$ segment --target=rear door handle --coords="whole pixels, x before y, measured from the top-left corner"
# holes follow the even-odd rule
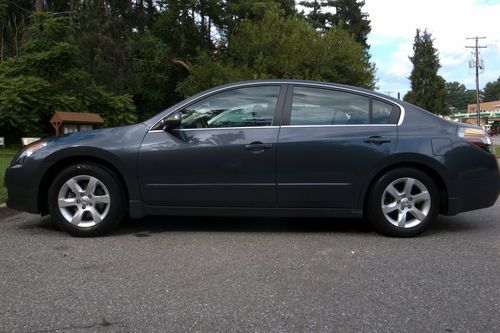
[[[251,142],[253,143],[247,144],[244,147],[244,149],[252,152],[261,152],[265,150],[266,149],[271,149],[273,145],[269,143],[255,142]]]
[[[375,144],[380,145],[384,143],[390,143],[391,141],[391,139],[390,138],[386,138],[379,136],[370,136],[372,137],[365,138],[364,141],[366,143],[371,143]]]

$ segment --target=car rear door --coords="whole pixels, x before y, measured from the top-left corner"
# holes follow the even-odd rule
[[[294,85],[289,87],[284,109],[283,124],[280,131],[277,158],[278,182],[278,207],[358,209],[359,194],[371,173],[383,159],[388,157],[395,150],[397,139],[397,126],[400,110],[394,103],[371,96],[342,88],[315,86]]]
[[[281,84],[265,84],[239,87],[213,93],[209,96],[200,98],[181,110],[182,124],[180,128],[167,131],[155,130],[148,132],[140,149],[138,166],[143,202],[153,206],[234,207],[276,207],[276,157],[280,118],[284,102],[285,90]]]

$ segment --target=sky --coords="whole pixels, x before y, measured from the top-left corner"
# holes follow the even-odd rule
[[[474,45],[475,40],[466,40],[466,37],[483,36],[488,37],[480,41],[480,45],[486,45],[487,49],[481,49],[480,53],[485,63],[485,70],[480,76],[481,89],[487,82],[496,80],[500,75],[500,0],[365,0],[363,11],[368,13],[372,29],[368,39],[370,46],[371,60],[376,64],[377,70],[376,74],[378,91],[395,96],[399,91],[402,97],[410,88],[409,76],[412,69],[412,65],[408,57],[413,54],[412,46],[417,28],[426,29],[431,33],[434,40],[434,47],[438,50],[442,67],[438,73],[447,81],[457,81],[464,84],[468,89],[475,89],[475,71],[469,68],[469,61],[472,49],[466,49],[465,45]]]

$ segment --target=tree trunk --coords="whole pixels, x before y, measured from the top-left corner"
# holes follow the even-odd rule
[[[209,16],[208,19],[208,40],[210,44],[211,40],[211,26],[212,26],[211,22],[211,18]]]
[[[36,12],[43,12],[43,0],[36,0]]]
[[[173,64],[179,65],[186,69],[189,72],[191,72],[191,68],[183,61],[179,59],[173,58],[175,59],[171,59],[172,63],[175,63]]]
[[[144,2],[143,0],[139,0],[137,5],[138,9],[137,8],[138,13],[137,16],[138,20],[137,25],[138,23],[138,30],[143,33],[147,18],[145,17]]]
[[[24,24],[24,16],[20,21],[18,25],[17,21],[17,17],[14,15],[12,20],[14,25],[15,30],[14,39],[14,45],[16,58],[19,58],[19,33],[21,29]]]
[[[201,18],[201,32],[204,40],[205,42],[207,38],[206,27],[206,19],[204,11],[201,9],[199,14]]]
[[[75,0],[70,0],[69,3],[70,18],[70,22],[73,22],[74,18],[75,8]]]
[[[146,0],[147,6],[148,4],[147,13],[147,23],[148,27],[151,27],[153,23],[154,19],[154,17],[155,9],[153,4],[153,0]]]
[[[0,62],[4,61],[3,60],[4,40],[4,25],[2,22],[2,26],[0,31],[1,35],[0,53]]]

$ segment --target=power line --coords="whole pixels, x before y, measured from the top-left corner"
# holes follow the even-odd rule
[[[479,68],[484,69],[484,64],[480,64],[479,59],[479,49],[482,48],[487,48],[487,46],[480,46],[479,43],[479,39],[486,39],[486,37],[481,37],[475,36],[477,37],[469,37],[465,39],[470,40],[475,40],[475,45],[473,46],[465,46],[465,48],[471,48],[475,49],[475,59],[474,63],[476,79],[476,101],[477,121],[477,125],[480,126],[480,112],[479,79]]]

